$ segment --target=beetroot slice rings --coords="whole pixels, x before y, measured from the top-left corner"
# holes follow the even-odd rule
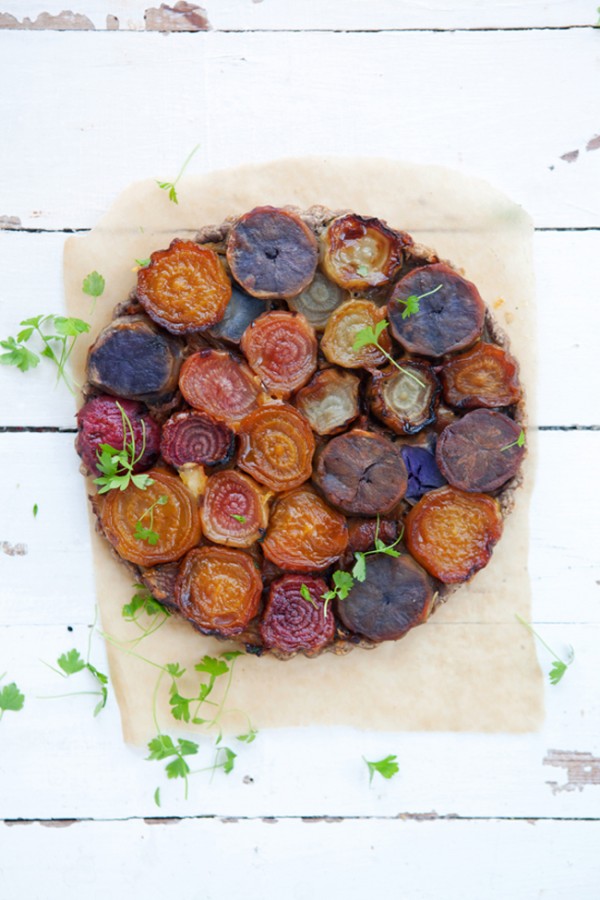
[[[229,461],[234,451],[234,432],[223,423],[216,421],[207,415],[191,411],[186,411],[172,416],[163,426],[161,442],[161,453],[165,461],[176,468],[191,463],[211,466]]]
[[[292,297],[303,291],[310,283],[315,273],[318,259],[318,248],[315,236],[296,214],[280,209],[267,206],[256,208],[240,218],[231,230],[227,244],[227,260],[235,279],[249,294],[262,299],[275,299]]]
[[[328,590],[327,585],[322,579],[309,576],[287,575],[272,583],[266,609],[260,627],[261,636],[265,647],[289,653],[304,651],[316,652],[332,642],[335,630],[335,621],[330,607],[324,616],[322,595]],[[310,596],[310,601],[302,596],[303,585]]]

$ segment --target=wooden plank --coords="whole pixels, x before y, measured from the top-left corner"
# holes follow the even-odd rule
[[[552,0],[545,2],[534,0],[520,4],[502,0],[483,4],[477,0],[459,0],[450,4],[442,0],[379,0],[375,3],[364,0],[334,1],[327,4],[306,0],[301,4],[278,3],[273,0],[221,0],[217,3],[207,1],[196,6],[204,7],[209,27],[218,30],[352,30],[485,28],[555,28],[596,23],[595,11],[586,0]],[[191,10],[189,14],[163,11],[162,17],[147,11],[157,10],[161,3],[150,4],[148,0],[114,0],[109,4],[95,0],[80,0],[76,5],[78,18],[60,13],[62,5],[41,0],[3,0],[4,21],[0,16],[0,27],[16,27],[7,17],[12,16],[21,26],[57,30],[79,28],[138,30],[149,28],[192,31],[202,28],[201,18]],[[175,7],[175,1],[164,6]],[[24,21],[28,17],[32,25]]]
[[[560,31],[415,33],[244,33],[154,34],[74,32],[0,32],[0,76],[13,87],[0,98],[0,115],[11,138],[0,149],[4,188],[0,216],[17,217],[26,227],[90,227],[121,187],[142,176],[173,177],[189,149],[199,142],[202,147],[192,166],[197,171],[284,156],[311,154],[326,146],[328,153],[378,155],[443,164],[487,178],[529,209],[539,227],[599,226],[600,218],[596,107],[596,33],[592,28]],[[44,159],[52,162],[53,177],[43,177],[40,168],[40,139],[43,134]],[[44,78],[12,78],[13,71],[44,72]],[[556,59],[570,61],[556,78]]]
[[[262,821],[200,821],[163,823],[150,821],[57,823],[53,828],[43,824],[3,828],[3,881],[11,896],[39,900],[55,900],[78,892],[94,900],[109,896],[168,896],[174,892],[205,900],[242,895],[252,899],[285,897],[294,900],[343,896],[351,900],[370,895],[387,895],[391,885],[398,885],[399,896],[425,900],[476,900],[501,898],[559,900],[566,896],[586,900],[597,899],[598,860],[594,850],[599,834],[598,822],[327,821],[270,820]],[[42,879],[41,873],[51,871],[53,877]],[[189,859],[197,875],[191,879]]]
[[[537,232],[534,237],[534,260],[537,289],[538,353],[537,421],[544,426],[600,425],[597,398],[600,394],[600,368],[589,365],[596,355],[596,336],[600,330],[600,304],[589,302],[590,288],[596,277],[596,261],[600,255],[600,231],[578,232]],[[64,234],[33,234],[15,231],[0,231],[0,295],[8,301],[0,306],[0,336],[15,335],[21,319],[45,312],[63,313],[62,269]],[[55,386],[51,364],[43,361],[37,370],[24,373],[8,368],[0,371],[5,391],[0,416],[0,426],[45,426],[71,428],[75,426],[73,400],[63,384]],[[557,277],[557,260],[562,273],[568,273],[568,282],[562,277]]]

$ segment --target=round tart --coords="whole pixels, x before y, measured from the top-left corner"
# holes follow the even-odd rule
[[[138,271],[136,287],[91,347],[76,445],[84,471],[95,480],[93,506],[101,533],[154,597],[200,632],[238,643],[250,653],[287,659],[299,652],[309,657],[399,640],[489,562],[522,479],[526,418],[518,365],[476,286],[450,264],[389,223],[351,211],[262,207],[200,230],[195,240],[176,240],[152,253],[149,264]]]

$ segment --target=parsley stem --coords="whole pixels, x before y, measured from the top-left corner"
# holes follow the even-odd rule
[[[173,187],[175,187],[181,178],[185,171],[189,163],[194,155],[198,150],[200,148],[200,144],[197,144],[190,153],[184,162],[174,182],[173,183]]]
[[[515,614],[516,619],[532,633],[540,642],[545,648],[553,657],[561,662],[565,665],[568,665],[543,639],[532,626],[531,624],[526,621],[520,616],[517,614]]]

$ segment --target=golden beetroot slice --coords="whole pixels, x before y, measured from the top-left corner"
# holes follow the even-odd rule
[[[153,566],[178,560],[200,541],[201,534],[200,515],[197,503],[179,478],[161,469],[152,469],[146,474],[155,482],[142,491],[132,483],[123,491],[114,489],[96,498],[103,530],[108,540],[122,558],[139,566]],[[144,528],[152,531],[157,537],[156,543],[135,536],[139,533],[138,522]]]
[[[328,589],[327,584],[320,578],[298,575],[286,575],[273,582],[270,588],[268,601],[260,623],[260,632],[263,645],[267,648],[289,653],[301,651],[306,653],[317,652],[332,642],[335,634],[335,621],[330,606],[323,615],[324,602],[322,596]],[[302,595],[308,593],[310,600]]]
[[[256,208],[240,217],[229,233],[226,254],[234,278],[249,294],[262,299],[275,299],[293,297],[305,289],[314,276],[318,259],[318,246],[314,234],[295,213],[268,206]]]
[[[251,556],[242,551],[223,547],[206,546],[189,552],[181,565],[175,588],[176,603],[183,616],[203,633],[225,637],[241,633],[259,611],[262,586],[260,574]]]
[[[426,494],[410,511],[405,522],[405,542],[412,556],[434,577],[445,583],[457,583],[466,581],[488,563],[495,545],[501,536],[503,525],[499,502],[486,494],[466,493],[451,486],[445,486]]]
[[[387,314],[393,335],[407,352],[432,357],[438,357],[467,348],[481,336],[485,315],[485,305],[475,285],[463,278],[446,264],[438,263],[417,268],[400,280],[394,288],[387,306]],[[413,296],[419,297],[418,310],[406,316],[410,308],[404,301]]]
[[[411,557],[405,553],[395,558],[388,555],[376,555],[366,558],[366,578],[362,583],[356,580],[347,598],[336,602],[336,611],[345,626],[351,631],[357,633],[374,642],[399,639],[411,629],[427,619],[433,603],[434,583],[425,570]]]
[[[318,331],[324,330],[332,312],[345,301],[349,299],[348,294],[327,278],[321,272],[317,271],[313,279],[306,289],[296,297],[288,298],[287,303],[290,308],[304,315],[309,323]]]
[[[266,530],[268,521],[268,502],[270,494],[253,481],[250,477],[233,469],[218,472],[209,477],[204,494],[201,518],[204,535],[214,542],[235,547],[249,547],[263,536]]]
[[[518,367],[516,361],[499,346],[480,341],[475,347],[444,364],[439,374],[445,400],[452,406],[459,408],[485,407],[489,408],[509,406],[519,401],[522,395],[518,375]]]
[[[314,330],[303,315],[280,310],[263,314],[253,322],[246,330],[241,340],[241,348],[251,368],[261,380],[267,390],[274,396],[284,399],[288,398],[292,392],[303,386],[315,372],[317,363],[317,343]]]
[[[368,398],[372,412],[385,424],[398,434],[414,434],[435,421],[436,403],[440,388],[438,381],[430,366],[425,363],[411,361],[403,362],[401,371],[393,367],[373,373],[368,391]]]
[[[88,352],[87,373],[90,384],[108,393],[122,398],[153,401],[162,399],[175,391],[182,360],[182,349],[179,341],[164,333],[144,315],[118,317],[102,330]]]
[[[413,244],[409,235],[394,231],[379,219],[349,214],[338,218],[331,222],[322,237],[321,266],[328,277],[339,286],[349,291],[360,292],[384,286],[390,283],[402,265],[404,248]]]
[[[186,411],[175,414],[163,424],[161,443],[161,455],[168,464],[178,468],[190,463],[210,466],[224,463],[230,460],[234,451],[235,441],[233,431],[225,424],[199,412]]]
[[[294,404],[307,419],[315,432],[321,435],[335,434],[345,429],[359,414],[359,392],[360,380],[349,372],[333,368],[318,371],[308,384],[295,395]]]
[[[282,491],[297,487],[310,477],[312,469],[312,459],[315,446],[313,434],[308,421],[290,405],[264,405],[248,415],[242,422],[239,430],[240,448],[238,460],[238,466],[262,484],[276,491]]]
[[[150,317],[170,333],[181,334],[203,330],[216,323],[222,318],[231,295],[231,283],[217,254],[213,251],[190,241],[175,239],[167,250],[157,251],[151,254],[149,265],[139,269],[136,295]]]
[[[256,408],[260,390],[256,377],[246,365],[227,351],[204,349],[193,354],[187,359],[182,367],[179,382],[179,387],[184,398],[191,406],[227,423],[235,427],[250,412]]]
[[[444,429],[437,442],[436,459],[440,471],[450,484],[465,491],[480,492],[490,492],[499,488],[515,475],[519,468],[525,452],[524,446],[518,446],[522,428],[513,420],[502,413],[485,409],[476,409]]]
[[[328,361],[337,365],[349,368],[375,368],[385,363],[386,357],[376,345],[370,344],[354,351],[354,343],[359,332],[368,327],[374,328],[384,317],[384,312],[369,300],[351,300],[339,307],[332,314],[326,327],[321,343],[321,349]],[[391,349],[391,342],[386,330],[379,335],[379,343],[389,353]]]
[[[331,439],[319,456],[314,479],[330,503],[350,515],[364,516],[387,515],[404,496],[407,488],[407,474],[399,446],[384,436],[356,429],[346,434],[339,435]]]
[[[265,557],[282,569],[303,572],[318,571],[326,568],[338,559],[345,550],[348,542],[348,531],[345,518],[326,503],[313,489],[304,486],[286,494],[277,501],[273,509],[267,533],[262,545]]]

